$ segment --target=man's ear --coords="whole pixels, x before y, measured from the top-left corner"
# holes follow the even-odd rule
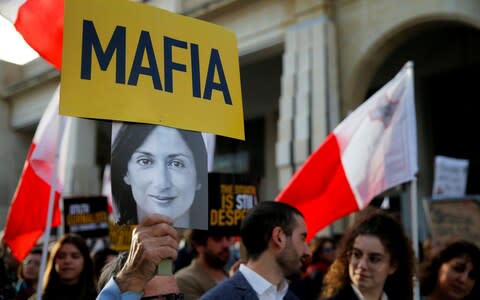
[[[272,235],[271,240],[274,245],[278,247],[283,249],[284,245],[285,247],[286,240],[286,236],[283,230],[280,226],[276,226],[272,231]]]

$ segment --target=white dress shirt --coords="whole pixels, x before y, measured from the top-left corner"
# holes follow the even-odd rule
[[[263,277],[245,265],[241,263],[239,270],[256,293],[259,299],[260,300],[282,300],[286,294],[288,289],[288,284],[285,279],[280,285],[279,289]]]

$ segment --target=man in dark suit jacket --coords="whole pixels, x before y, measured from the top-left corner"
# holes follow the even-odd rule
[[[301,212],[295,208],[283,203],[268,201],[260,203],[248,213],[242,223],[240,235],[247,252],[248,260],[247,264],[242,264],[236,274],[229,279],[224,281],[208,292],[200,300],[207,300],[225,299],[234,300],[239,299],[252,300],[281,299],[294,300],[299,299],[289,291],[287,279],[298,275],[301,271],[302,261],[305,257],[310,255],[310,251],[305,241],[306,235],[306,226]]]

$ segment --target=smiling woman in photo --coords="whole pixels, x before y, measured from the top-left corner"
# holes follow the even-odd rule
[[[174,226],[186,228],[207,228],[208,217],[207,188],[207,159],[206,148],[201,133],[154,125],[127,123],[123,123],[113,139],[111,160],[112,164],[112,191],[114,202],[118,215],[117,224],[137,224],[148,214],[155,213],[167,216],[174,220]]]

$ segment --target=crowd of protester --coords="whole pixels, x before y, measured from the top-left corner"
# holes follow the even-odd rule
[[[276,279],[276,285],[289,288],[278,295],[285,299],[328,299],[332,300],[353,299],[378,300],[413,299],[415,277],[420,285],[422,300],[461,300],[480,299],[480,250],[473,242],[455,239],[430,248],[431,241],[426,242],[420,264],[417,269],[411,244],[402,227],[396,218],[378,209],[367,209],[343,235],[340,239],[319,235],[303,247],[300,240],[295,243],[293,229],[279,221],[280,232],[275,231],[277,227],[275,221],[259,223],[259,217],[248,219],[242,236],[246,243],[246,255],[241,256],[240,239],[202,230],[186,231],[182,242],[178,245],[178,234],[173,245],[169,242],[178,255],[174,255],[174,276],[170,279],[147,275],[139,291],[142,296],[150,289],[173,295],[182,294],[182,298],[164,298],[169,299],[237,299],[229,289],[253,274]],[[41,293],[41,298],[49,300],[117,299],[110,297],[96,298],[103,288],[112,284],[113,276],[131,274],[134,267],[145,263],[146,257],[141,262],[132,247],[144,247],[137,230],[130,252],[118,252],[107,247],[92,252],[84,238],[74,234],[65,234],[49,247],[49,253],[44,274],[39,274],[42,254],[42,247],[35,247],[22,262],[15,261],[6,246],[2,244],[0,271],[0,300],[18,299],[23,300],[36,299],[37,293]],[[278,220],[278,208],[271,216],[266,208],[262,218]],[[299,257],[301,262],[296,270],[292,270],[290,257]],[[43,286],[37,286],[39,276],[43,276]],[[166,228],[165,235],[171,236],[175,235]],[[139,231],[145,230],[146,225],[139,225]],[[120,292],[125,292],[124,287],[119,283]],[[295,216],[297,224],[305,224]],[[170,286],[167,290],[158,286]],[[289,284],[283,286],[283,279]]]
[[[103,267],[117,256],[118,252],[109,248],[104,248],[92,254],[85,239],[75,234],[65,234],[50,246],[41,288],[37,287],[40,269],[42,253],[42,247],[34,247],[22,262],[16,262],[5,245],[2,245],[2,262],[0,272],[0,299],[5,300],[15,299],[20,300],[32,300],[37,298],[37,293],[41,293],[41,299],[54,300],[86,300],[95,299],[97,295],[96,283]]]

